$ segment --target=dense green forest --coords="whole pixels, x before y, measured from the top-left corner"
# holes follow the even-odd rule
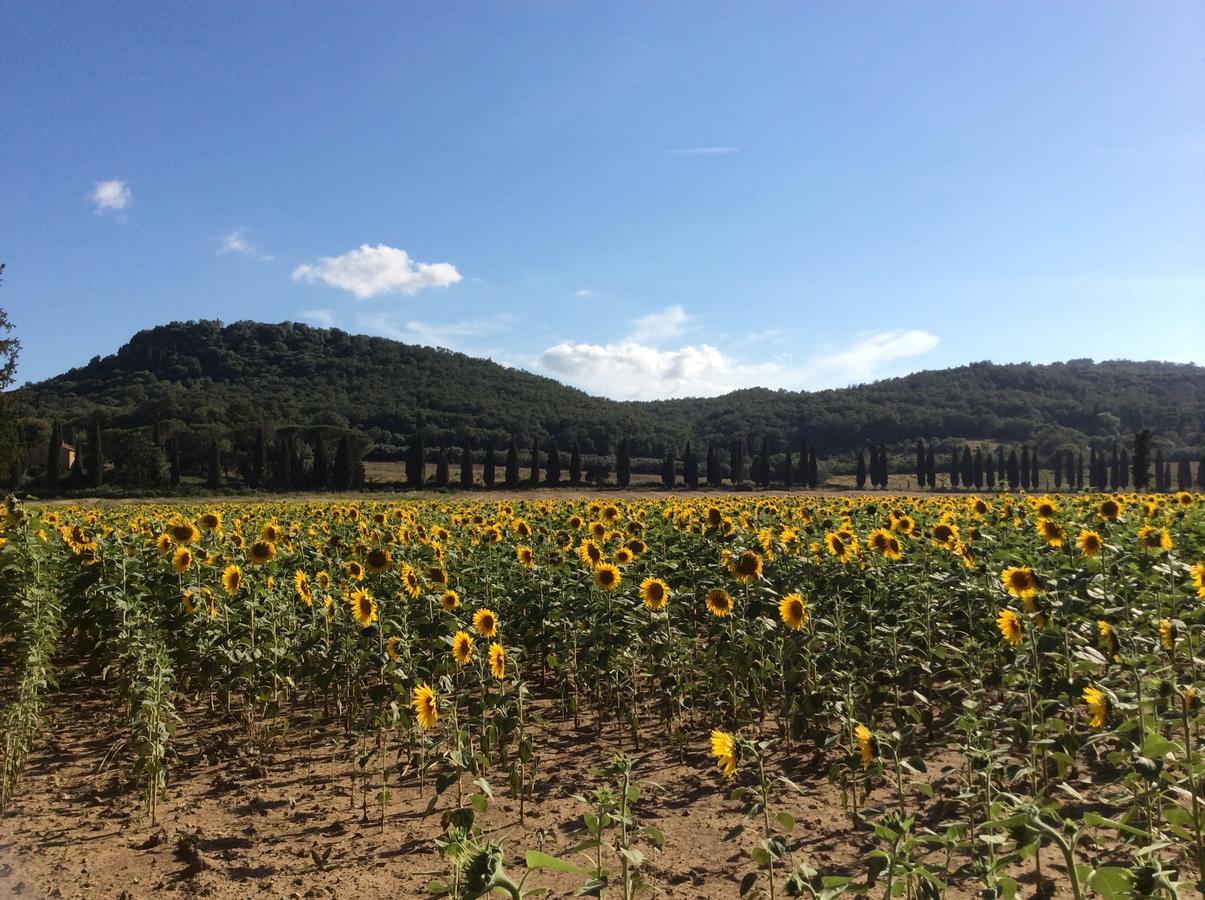
[[[476,461],[491,442],[502,457],[515,437],[526,461],[533,441],[608,457],[625,438],[632,458],[660,460],[667,451],[681,456],[688,442],[699,457],[712,442],[726,459],[734,439],[743,439],[748,457],[760,453],[763,440],[774,457],[805,442],[824,459],[853,461],[860,449],[884,445],[894,471],[907,466],[917,438],[947,453],[965,445],[1029,444],[1044,458],[1107,448],[1143,429],[1152,431],[1152,446],[1169,459],[1199,459],[1205,444],[1205,367],[1170,363],[1078,360],[1048,365],[978,363],[841,389],[812,392],[742,390],[718,397],[647,402],[618,402],[592,396],[549,379],[454,352],[298,324],[176,322],[140,332],[114,354],[8,395],[29,446],[46,439],[57,422],[64,438],[102,429],[109,459],[130,467],[167,465],[168,459],[147,460],[161,448],[194,468],[207,466],[214,447],[249,471],[260,439],[286,435],[308,444],[313,433],[324,434],[333,454],[341,435],[351,435],[350,453],[377,459],[403,459],[419,434],[432,462],[437,448],[470,446]]]

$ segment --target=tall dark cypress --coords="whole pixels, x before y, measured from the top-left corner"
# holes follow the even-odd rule
[[[771,476],[771,469],[768,446],[768,440],[766,436],[763,436],[760,447],[759,457],[757,465],[757,482],[763,487],[768,487]]]
[[[973,459],[972,474],[973,483],[977,491],[982,489],[984,484],[984,469],[981,448],[977,447],[974,452]]]
[[[1029,454],[1029,448],[1023,444],[1020,459],[1020,479],[1021,487],[1026,490],[1030,490],[1031,480],[1031,474]]]
[[[744,437],[738,437],[736,447],[736,464],[735,468],[736,476],[735,483],[743,483],[745,478],[746,466],[745,462],[746,454],[746,441]]]
[[[729,472],[729,479],[732,485],[738,484],[740,480],[739,461],[740,463],[739,450],[739,438],[733,438],[730,449]]]
[[[1090,489],[1097,489],[1099,485],[1097,480],[1098,472],[1097,453],[1095,447],[1090,447],[1088,467],[1088,484]]]
[[[917,439],[916,446],[916,467],[915,471],[916,477],[916,484],[918,489],[922,487],[926,484],[926,456],[924,443],[921,439]]]
[[[1035,491],[1041,488],[1040,480],[1040,471],[1037,445],[1035,444],[1031,452],[1031,464],[1032,468],[1030,481]]]
[[[996,454],[997,458],[996,461],[997,471],[1001,482],[1006,481],[1006,463],[1003,444],[998,444]]]
[[[505,469],[505,479],[504,484],[506,488],[513,489],[518,486],[519,478],[519,454],[516,436],[512,436],[510,444],[507,453]]]
[[[437,458],[435,481],[434,483],[436,488],[444,488],[448,487],[450,478],[450,465],[446,445],[441,444]]]
[[[321,491],[328,490],[331,477],[330,463],[324,438],[320,431],[314,431],[311,436],[313,455],[313,463],[311,475],[311,483],[314,489]]]
[[[985,483],[988,490],[994,490],[996,485],[997,475],[994,457],[990,450],[984,454]]]
[[[414,457],[414,477],[413,486],[421,488],[426,484],[426,452],[424,439],[422,433],[420,432],[415,434],[413,443]]]
[[[494,488],[496,480],[496,457],[494,444],[491,438],[487,443],[486,447],[483,474],[483,483],[488,488]]]
[[[722,482],[722,476],[718,454],[713,442],[709,440],[708,445],[706,464],[706,477],[708,485],[714,487],[719,486]]]
[[[1204,454],[1198,462],[1196,481],[1196,485],[1200,490],[1205,490],[1205,456]]]
[[[262,428],[257,427],[255,432],[249,482],[251,487],[256,488],[262,487],[264,483],[264,478],[268,468],[268,457],[266,443]]]
[[[1119,486],[1121,490],[1127,490],[1129,486],[1130,472],[1130,461],[1128,452],[1126,448],[1122,447],[1120,451],[1119,472]]]
[[[1114,491],[1119,490],[1121,486],[1119,449],[1117,441],[1115,439],[1112,443],[1110,459],[1109,474],[1109,480],[1110,488]]]
[[[676,480],[675,461],[674,455],[671,447],[667,446],[661,469],[661,477],[663,485],[667,488],[673,488]]]
[[[808,480],[808,487],[815,490],[819,485],[818,464],[818,457],[815,445],[809,445]]]
[[[528,485],[535,488],[539,483],[539,455],[538,438],[533,438],[533,442],[531,447],[531,451],[529,463],[529,476]]]
[[[577,439],[572,442],[569,467],[569,478],[571,486],[576,487],[581,484],[583,471],[582,464],[582,459]]]
[[[549,449],[546,459],[546,483],[551,486],[555,487],[560,485],[561,477],[561,465],[559,451],[555,437],[550,443]]]
[[[1062,486],[1062,453],[1056,451],[1053,455],[1052,466],[1053,464],[1053,478],[1056,491],[1061,490]]]
[[[959,454],[956,447],[952,452],[948,475],[949,474],[951,488],[958,488],[960,484],[960,471]]]
[[[93,417],[90,425],[89,440],[89,466],[90,486],[95,489],[103,485],[104,459],[99,420]]]
[[[221,489],[221,467],[220,448],[217,440],[212,440],[210,447],[206,484],[207,488],[212,491],[217,491]]]
[[[274,488],[280,491],[289,491],[293,486],[294,476],[292,471],[293,451],[291,444],[293,439],[291,434],[286,432],[278,432],[274,452],[273,464]]]
[[[937,472],[936,465],[936,458],[934,448],[931,441],[926,449],[925,468],[925,482],[930,489],[936,488],[936,476]]]
[[[1163,492],[1167,488],[1164,477],[1164,459],[1162,449],[1158,448],[1155,452],[1154,460],[1154,464],[1156,491]]]
[[[1077,455],[1076,472],[1076,489],[1082,489],[1084,485],[1084,458],[1081,450]]]
[[[1010,491],[1015,491],[1019,488],[1021,483],[1019,463],[1015,449],[1010,449],[1006,467],[1006,478]]]
[[[352,455],[350,436],[344,432],[340,437],[336,447],[332,473],[333,488],[337,491],[345,491],[350,490],[354,479]]]
[[[781,480],[786,490],[792,490],[794,481],[794,470],[793,455],[789,441],[786,446],[785,460],[781,470]]]
[[[697,489],[699,485],[699,478],[698,461],[693,450],[692,443],[688,441],[685,450],[683,460],[683,480],[686,485],[692,489]]]
[[[870,443],[866,466],[866,479],[874,489],[879,486],[879,469],[878,448],[876,444]]]
[[[972,453],[969,445],[964,444],[960,468],[960,473],[962,485],[968,489],[973,485],[974,479],[974,466]]]
[[[807,486],[809,482],[809,447],[805,438],[800,441],[800,452],[798,472],[798,481],[801,486]]]
[[[471,447],[467,437],[461,449],[460,462],[460,487],[463,489],[472,489],[474,482],[474,471]]]
[[[1191,489],[1193,480],[1192,476],[1191,465],[1188,458],[1184,457],[1179,460],[1177,467],[1176,482],[1177,489],[1181,491],[1187,491]]]
[[[1134,434],[1134,450],[1132,458],[1132,479],[1134,489],[1138,491],[1146,490],[1149,486],[1150,470],[1150,444],[1151,432],[1148,428]]]
[[[864,488],[867,476],[867,470],[864,450],[859,449],[856,459],[855,482],[856,488],[860,490]]]
[[[45,465],[45,478],[47,486],[51,491],[57,491],[62,474],[62,468],[60,455],[63,442],[61,426],[57,420],[52,423],[51,430],[47,445],[47,453]],[[76,454],[80,452],[81,448],[76,446]]]
[[[630,486],[631,466],[629,440],[624,436],[616,447],[616,482],[619,487],[624,488]]]

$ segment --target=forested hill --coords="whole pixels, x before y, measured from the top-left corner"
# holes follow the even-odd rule
[[[563,446],[578,439],[584,452],[605,452],[626,435],[637,453],[656,454],[663,445],[766,436],[775,450],[803,435],[827,454],[846,452],[870,441],[897,444],[917,439],[1034,442],[1046,450],[1112,440],[1143,428],[1152,428],[1156,444],[1172,452],[1205,448],[1205,367],[1172,363],[1080,360],[1049,365],[979,363],[842,389],[807,393],[750,389],[713,398],[622,403],[595,397],[549,379],[458,353],[298,324],[200,322],[173,323],[138,333],[116,353],[20,391],[22,414],[35,425],[55,420],[78,427],[96,418],[109,430],[160,426],[236,432],[259,426],[346,426],[367,432],[380,450],[400,449],[421,429],[429,446],[444,442],[458,447],[466,436],[476,444],[555,436]]]

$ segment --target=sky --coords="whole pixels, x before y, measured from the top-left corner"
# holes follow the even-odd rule
[[[999,362],[1132,358],[1205,363],[1205,3],[1059,3],[493,2],[371,3],[41,3],[7,4],[0,67],[0,261],[7,263],[0,299],[23,344],[18,381],[38,381],[117,350],[137,330],[182,319],[298,321],[454,349],[542,374],[618,400],[712,395],[747,386],[813,390],[987,359]]]

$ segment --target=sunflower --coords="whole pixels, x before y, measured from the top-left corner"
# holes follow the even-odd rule
[[[216,600],[213,591],[206,587],[201,587],[201,598],[205,601],[207,614],[210,619],[215,619],[217,615]]]
[[[178,544],[189,544],[197,541],[200,537],[200,532],[194,524],[189,522],[180,522],[169,527],[169,532],[173,541]]]
[[[454,635],[452,645],[452,655],[457,664],[463,666],[470,662],[472,655],[474,640],[467,632],[459,631]]]
[[[354,560],[347,563],[344,569],[346,577],[354,581],[362,581],[365,576],[365,571],[363,566],[357,561]]]
[[[578,554],[583,564],[592,568],[600,564],[604,558],[602,548],[592,540],[586,539],[581,544],[578,549]]]
[[[721,589],[716,589],[709,592],[705,598],[705,604],[708,612],[717,617],[721,618],[729,615],[733,609],[733,601],[730,595],[725,591]]]
[[[448,583],[448,575],[446,570],[440,566],[432,566],[427,568],[426,577],[433,585],[446,586]]]
[[[401,574],[402,583],[407,594],[411,597],[415,599],[419,598],[422,593],[422,585],[421,580],[415,570],[408,563],[403,566]]]
[[[1094,557],[1100,553],[1103,548],[1103,540],[1098,532],[1090,530],[1082,530],[1077,539],[1077,543],[1084,556],[1089,557]]]
[[[182,595],[182,604],[185,611],[188,615],[194,614],[196,610],[196,605],[193,599],[193,592],[190,590],[185,590]]]
[[[1172,541],[1167,528],[1159,528],[1152,526],[1144,526],[1139,529],[1137,538],[1139,545],[1145,549],[1161,551],[1172,549]]]
[[[1063,527],[1052,519],[1048,518],[1043,518],[1038,521],[1036,527],[1037,533],[1048,546],[1055,547],[1062,547],[1066,541],[1067,536]]]
[[[369,627],[377,618],[378,609],[376,603],[367,589],[360,589],[351,593],[350,598],[353,616],[359,625],[364,628]]]
[[[206,531],[216,531],[220,530],[222,522],[221,514],[215,512],[208,512],[199,517],[198,521],[201,528]]]
[[[489,664],[491,672],[496,679],[501,680],[505,679],[505,663],[506,657],[505,650],[502,644],[497,642],[492,642],[489,647]]]
[[[1160,642],[1163,649],[1170,652],[1174,649],[1175,643],[1177,636],[1177,630],[1174,623],[1170,620],[1162,617],[1159,621],[1158,628],[1160,636]]]
[[[1033,507],[1036,514],[1039,518],[1048,519],[1053,517],[1058,511],[1058,505],[1056,501],[1049,497],[1042,497],[1032,501]]]
[[[280,526],[276,522],[271,522],[264,525],[259,534],[260,540],[275,544],[280,542],[283,536],[283,532]]]
[[[240,568],[236,565],[229,565],[224,569],[221,580],[223,588],[227,594],[232,596],[238,591],[242,581],[242,574]]]
[[[730,560],[728,567],[730,575],[741,584],[748,584],[761,577],[763,564],[761,555],[751,550],[745,550]]]
[[[366,557],[365,562],[368,571],[372,574],[379,574],[387,570],[390,566],[392,562],[392,557],[390,553],[387,549],[378,547],[370,550]]]
[[[1110,659],[1116,659],[1118,652],[1118,640],[1115,632],[1110,623],[1105,620],[1101,619],[1096,622],[1104,654]]]
[[[312,588],[307,574],[303,571],[299,569],[295,571],[294,580],[295,590],[300,599],[307,607],[311,607],[313,602],[313,597]]]
[[[896,536],[886,529],[879,528],[871,532],[867,542],[872,550],[888,560],[898,560],[902,555],[902,549]]]
[[[997,617],[996,623],[1002,637],[1007,643],[1014,647],[1020,645],[1023,635],[1021,617],[1013,610],[1006,608]]]
[[[868,770],[874,762],[878,755],[879,747],[877,739],[866,725],[858,723],[855,728],[855,735],[858,745],[864,770]]]
[[[783,597],[779,605],[780,618],[785,626],[796,631],[800,630],[808,619],[807,606],[800,594],[792,593]]]
[[[825,542],[828,552],[842,563],[848,562],[854,552],[855,548],[848,543],[839,533],[827,533],[825,537]]]
[[[733,735],[715,728],[711,733],[711,753],[716,759],[716,764],[725,778],[735,777],[737,764],[737,744]]]
[[[434,691],[425,681],[416,686],[412,692],[412,706],[415,711],[420,727],[424,730],[429,730],[434,727],[439,718],[438,707],[438,698]]]
[[[180,546],[173,555],[172,560],[172,566],[177,572],[182,573],[186,572],[191,567],[193,560],[193,555],[186,546]]]
[[[389,658],[394,661],[398,661],[401,657],[400,648],[401,642],[401,638],[395,635],[390,637],[386,642],[385,648]]]
[[[892,519],[891,528],[897,533],[907,536],[912,534],[915,530],[915,522],[913,518],[907,515],[901,515]]]
[[[610,591],[617,587],[621,582],[621,577],[619,569],[615,566],[611,564],[601,564],[595,568],[593,576],[596,585],[601,589],[606,591]]]
[[[1082,696],[1091,716],[1089,726],[1100,729],[1104,727],[1110,711],[1110,700],[1104,692],[1093,686],[1085,686]]]
[[[643,603],[648,609],[656,611],[663,609],[666,605],[670,592],[666,583],[661,579],[649,577],[641,581],[640,590]]]
[[[447,589],[441,596],[441,605],[445,611],[451,612],[460,606],[460,599],[458,594],[455,590]]]
[[[630,564],[634,559],[634,555],[630,549],[625,546],[619,548],[614,555],[614,559],[617,566],[624,566]]]
[[[248,556],[249,562],[255,565],[261,565],[272,561],[276,555],[276,548],[275,543],[259,540],[252,543],[250,547]]]
[[[1123,509],[1122,505],[1119,500],[1114,497],[1109,497],[1102,500],[1097,506],[1096,510],[1098,517],[1105,521],[1114,522],[1121,517]]]
[[[959,533],[957,527],[950,523],[942,521],[934,525],[931,533],[935,543],[947,549],[952,549],[959,540]]]
[[[1029,567],[1007,567],[1001,574],[1002,584],[1010,595],[1021,598],[1031,597],[1039,591],[1039,583],[1037,578]]]
[[[516,547],[516,557],[520,566],[530,569],[534,567],[534,553],[531,547],[524,545],[520,545]]]
[[[492,638],[496,636],[498,631],[498,622],[496,614],[491,610],[487,608],[482,608],[475,613],[473,617],[473,626],[480,636],[484,638]]]
[[[160,554],[166,555],[171,552],[175,545],[170,535],[166,533],[162,533],[156,540],[155,544],[156,548]]]
[[[1197,563],[1189,568],[1190,579],[1199,597],[1205,598],[1205,564]]]
[[[1195,503],[1195,499],[1191,493],[1186,491],[1180,491],[1175,494],[1175,501],[1183,508],[1189,508],[1193,507]]]

